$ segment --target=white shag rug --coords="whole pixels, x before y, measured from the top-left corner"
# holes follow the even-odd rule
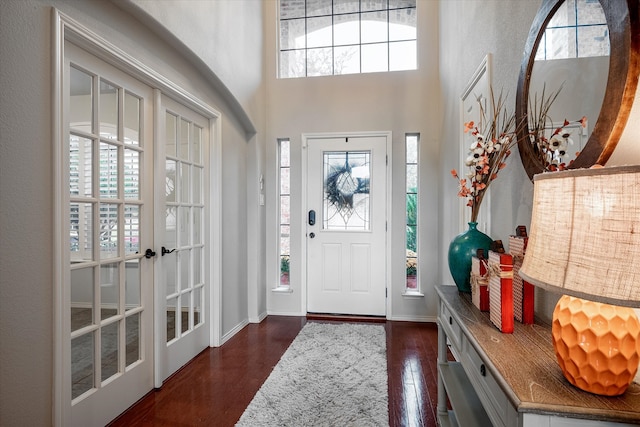
[[[240,427],[285,426],[304,427],[339,426],[343,427],[388,426],[388,405],[386,339],[384,326],[373,324],[357,324],[307,323],[282,357],[243,414],[236,426]]]

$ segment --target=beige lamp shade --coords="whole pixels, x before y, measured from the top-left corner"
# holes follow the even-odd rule
[[[616,305],[640,307],[640,165],[629,166],[572,170],[539,174],[534,177],[534,192],[532,220],[527,248],[520,274],[522,278],[537,286],[554,292]]]

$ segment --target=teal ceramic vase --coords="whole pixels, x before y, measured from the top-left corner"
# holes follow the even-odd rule
[[[451,242],[449,247],[448,258],[449,269],[459,291],[469,293],[471,292],[470,276],[472,261],[472,256],[476,255],[478,249],[482,248],[487,256],[492,242],[491,238],[477,229],[477,222],[468,222],[469,229],[455,237]]]

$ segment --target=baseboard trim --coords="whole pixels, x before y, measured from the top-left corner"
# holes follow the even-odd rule
[[[383,316],[370,316],[348,315],[335,314],[313,313],[307,313],[306,316],[307,320],[335,321],[356,322],[384,323],[388,320]]]

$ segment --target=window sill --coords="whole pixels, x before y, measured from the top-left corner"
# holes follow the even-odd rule
[[[424,296],[424,294],[422,292],[410,290],[405,290],[402,294],[403,297],[412,298],[423,298]]]
[[[271,291],[275,293],[293,293],[293,290],[288,286],[277,286],[279,287],[272,288]]]

